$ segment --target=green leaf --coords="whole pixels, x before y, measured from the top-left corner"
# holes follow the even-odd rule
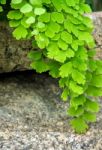
[[[21,7],[20,11],[25,14],[26,13],[28,13],[32,11],[33,9],[32,5],[31,5],[28,3],[27,3]]]
[[[47,32],[46,30],[45,35],[49,38],[53,38],[55,36],[55,32],[53,31],[51,30],[53,29],[47,29]]]
[[[90,6],[87,4],[81,4],[81,10],[82,8],[84,12],[87,13],[91,13],[92,12]]]
[[[93,86],[88,86],[87,90],[86,91],[87,95],[89,96],[93,96],[97,97],[98,96],[102,96],[102,88],[98,88]]]
[[[81,31],[83,31],[87,30],[87,27],[85,25],[81,24],[77,26],[77,29]]]
[[[78,133],[85,133],[88,128],[88,126],[82,118],[76,118],[74,119],[70,122],[70,123],[75,131]]]
[[[93,86],[97,87],[102,88],[102,75],[93,75],[92,79],[90,84]]]
[[[39,60],[34,62],[30,65],[31,67],[32,68],[36,70],[36,72],[40,73],[45,72],[49,70],[49,66],[47,64],[44,60]]]
[[[66,54],[65,54],[67,58],[70,58],[75,56],[75,54],[73,50],[69,48],[66,52]]]
[[[47,49],[48,53],[46,54],[48,54],[48,58],[54,59],[59,62],[64,62],[66,60],[66,56],[64,51],[62,51],[58,48],[57,44],[53,42],[53,43],[50,44]]]
[[[81,95],[80,96],[72,98],[70,101],[70,105],[76,109],[81,105],[83,106],[86,100],[85,96]]]
[[[29,17],[26,21],[27,24],[31,24],[35,23],[35,17],[31,16],[32,17]]]
[[[54,22],[50,22],[48,25],[47,29],[45,33],[46,36],[50,38],[53,38],[55,35],[56,32],[57,34],[60,30],[60,25]]]
[[[93,42],[93,36],[88,32],[84,32],[80,31],[79,36],[78,35],[79,40],[85,41],[85,42],[89,43]]]
[[[62,40],[69,44],[73,43],[72,42],[72,35],[65,31],[64,30],[61,34],[61,36]]]
[[[46,28],[44,23],[40,22],[38,22],[37,26],[39,29],[43,29]]]
[[[59,76],[59,70],[60,64],[58,62],[52,61],[49,63],[49,69],[50,67],[49,72],[49,74],[54,78],[58,78]]]
[[[76,52],[78,49],[78,41],[76,40],[75,39],[71,45],[71,46]]]
[[[88,42],[86,43],[90,43],[93,42],[93,38],[91,34],[88,32],[82,32],[82,30],[79,34],[79,40],[82,40]]]
[[[35,29],[31,32],[32,36],[34,35],[35,36],[39,34],[39,30],[37,29]]]
[[[41,1],[45,4],[50,4],[51,2],[51,0],[43,0]]]
[[[85,103],[85,109],[90,112],[98,112],[99,110],[99,104],[96,102],[92,101],[88,99],[87,99]]]
[[[71,33],[72,31],[73,25],[67,18],[64,22],[64,24],[65,30],[66,28],[68,32]]]
[[[92,59],[89,60],[89,65],[88,63],[90,71],[92,71],[92,72],[96,70],[97,68],[96,61]]]
[[[32,60],[33,61],[34,60],[35,61],[36,60],[40,60],[42,55],[43,54],[39,51],[30,51],[28,55],[28,58]]]
[[[57,53],[58,54],[54,56],[54,59],[59,62],[64,63],[66,59],[66,56],[64,51],[58,50]]]
[[[56,43],[52,43],[48,46],[47,51],[48,49],[48,57],[52,59],[56,56],[59,50],[59,49]]]
[[[68,115],[73,116],[71,117],[76,117],[74,116],[78,117],[81,116],[84,112],[84,110],[82,106],[78,106],[80,107],[77,107],[77,109],[74,107],[70,107],[68,110]]]
[[[44,35],[46,34],[39,34],[35,36],[35,38],[39,47],[39,48],[43,49],[49,45],[49,39]]]
[[[51,22],[48,27],[48,28],[53,30],[54,33],[56,33],[60,32],[60,25],[54,22]]]
[[[9,19],[13,19],[17,20],[21,19],[23,15],[22,16],[22,12],[21,14],[18,10],[12,10],[11,12],[10,10],[7,16]]]
[[[75,6],[76,5],[76,1],[74,0],[66,0],[67,5],[70,6]]]
[[[60,38],[60,33],[59,33],[57,34],[53,37],[54,42],[55,41],[58,41]]]
[[[79,49],[79,46],[83,46],[84,44],[84,42],[79,40],[74,40],[72,44],[71,45],[75,52],[76,51]]]
[[[23,17],[23,19],[21,21],[21,25],[25,28],[29,28],[30,26],[31,25],[26,23],[26,22],[28,18]]]
[[[102,60],[97,60],[96,62],[97,68],[95,72],[95,74],[100,75],[98,74],[102,74]]]
[[[82,116],[85,121],[88,122],[96,122],[96,114],[88,112],[85,112]]]
[[[11,3],[16,4],[18,4],[22,2],[24,0],[12,0]]]
[[[79,47],[76,53],[76,57],[77,59],[81,59],[85,61],[88,59],[88,55],[86,49],[83,47]]]
[[[79,95],[83,94],[84,90],[83,91],[83,87],[79,86],[76,82],[72,81],[71,80],[69,86],[70,90],[71,90],[75,93]]]
[[[19,25],[13,32],[13,36],[18,40],[22,38],[26,38],[27,37],[28,31],[21,25]],[[22,32],[21,33],[21,31],[22,31]]]
[[[69,62],[64,64],[60,67],[59,71],[60,69],[60,75],[62,78],[67,77],[72,73],[72,64],[73,63]]]
[[[59,86],[62,88],[66,87],[64,86],[69,86],[69,79],[67,78],[61,78],[59,81]]]
[[[83,60],[78,58],[79,59],[75,58],[77,59],[74,59],[72,63],[73,63],[73,67],[79,70],[80,71],[86,71],[87,69],[87,62]]]
[[[60,39],[59,38],[58,43],[59,48],[61,48],[63,50],[67,50],[68,46],[68,44],[62,40]]]
[[[47,13],[47,12],[39,16],[38,20],[42,22],[46,22],[46,23],[50,21],[50,13]]]
[[[89,50],[88,53],[89,58],[90,57],[94,57],[96,54],[96,50]]]
[[[6,0],[0,0],[1,5],[2,4],[6,4]]]
[[[75,69],[73,69],[72,73],[72,77],[74,81],[75,81],[79,84],[83,84],[84,85],[86,81],[85,80],[85,74],[80,72]]]
[[[11,3],[11,7],[14,9],[18,10],[19,9],[20,11],[21,7],[23,7],[26,3],[26,1],[22,0],[22,2],[17,4]]]
[[[54,22],[61,23],[61,25],[64,21],[64,17],[62,13],[54,12],[51,14],[51,20]]]
[[[84,18],[83,16],[82,22],[83,20],[83,24],[84,24],[89,28],[93,29],[93,24],[92,19],[88,18],[90,17],[85,16]]]
[[[57,11],[60,12],[62,9],[63,0],[52,0],[52,2]]]
[[[86,76],[86,80],[89,84],[92,78],[92,73],[88,71],[87,70]]]
[[[63,91],[61,95],[61,98],[64,100],[62,101],[67,101],[68,99],[69,93],[69,89],[66,87]]]
[[[29,0],[32,5],[36,6],[40,6],[42,4],[42,0]]]
[[[9,21],[10,28],[11,27],[16,27],[20,25],[20,21],[16,20],[13,20]]]
[[[34,13],[36,15],[41,15],[45,13],[47,11],[43,8],[35,8]]]
[[[0,6],[0,12],[4,11],[3,10],[2,6]]]
[[[71,15],[67,17],[69,21],[76,25],[80,25],[81,23],[81,22],[78,17],[79,16],[75,16],[75,17]],[[73,12],[70,12],[76,14],[77,12],[78,11],[74,11],[73,8],[71,11]]]

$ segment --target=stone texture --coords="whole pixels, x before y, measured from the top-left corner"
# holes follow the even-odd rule
[[[30,68],[29,66],[30,62],[28,58],[27,57],[28,52],[33,49],[35,49],[32,47],[32,43],[31,41],[27,41],[21,40],[23,41],[18,41],[13,38],[11,33],[11,29],[8,27],[7,23],[3,22],[0,22],[0,73],[3,72],[9,72],[17,70],[29,70]],[[97,12],[99,13],[93,13],[89,15],[92,18],[95,25],[94,37],[96,41],[97,47],[97,56],[100,60],[102,57],[102,12]]]
[[[88,15],[93,21],[95,29],[93,33],[94,38],[96,42],[97,57],[98,59],[102,59],[102,12],[95,12],[93,13],[89,15]]]
[[[46,74],[39,75],[32,72],[17,73],[17,72],[12,74],[5,74],[0,75],[0,150],[102,150],[102,110],[98,113],[97,118],[97,122],[90,124],[90,127],[86,134],[82,135],[75,134],[70,127],[69,122],[69,118],[66,114],[68,103],[65,103],[60,100],[60,95],[61,91],[58,87],[57,80],[53,79]],[[102,106],[102,101],[99,101],[101,106]]]
[[[27,57],[28,52],[29,52],[32,48],[33,50],[31,41],[27,41],[21,40],[23,41],[18,41],[12,37],[12,33],[11,28],[10,29],[6,22],[0,22],[0,73],[3,72],[8,72],[18,70],[24,70],[29,69],[29,65],[30,63],[28,58]]]

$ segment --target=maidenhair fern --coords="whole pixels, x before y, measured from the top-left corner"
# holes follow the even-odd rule
[[[84,14],[91,12],[89,5],[85,4],[85,0],[11,0],[11,9],[7,16],[9,20],[9,25],[14,28],[13,35],[17,40],[24,39],[33,39],[33,46],[34,44],[40,49],[29,53],[29,58],[32,60],[31,67],[40,73],[48,71],[51,76],[59,79],[59,85],[63,90],[61,97],[66,102],[70,97],[70,107],[67,112],[72,118],[70,122],[75,131],[79,133],[84,133],[88,128],[88,122],[96,122],[96,114],[99,110],[99,105],[96,100],[96,96],[102,96],[102,60],[94,60],[95,52],[94,48],[95,44],[93,37],[92,38],[93,25],[92,21]],[[5,0],[1,0],[0,3],[5,5]]]

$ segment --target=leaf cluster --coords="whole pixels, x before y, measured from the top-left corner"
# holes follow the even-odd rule
[[[17,40],[24,39],[30,39],[30,38],[34,39],[33,45],[35,45],[40,49],[36,51],[31,51],[28,56],[32,60],[31,67],[40,73],[48,71],[51,76],[55,78],[59,78],[59,85],[63,90],[61,97],[66,102],[70,96],[70,107],[67,112],[72,117],[71,124],[75,131],[79,133],[84,133],[88,128],[88,123],[96,121],[96,114],[99,110],[99,105],[96,101],[92,99],[93,97],[102,96],[102,60],[94,60],[95,51],[94,49],[95,43],[92,34],[93,28],[93,24],[90,18],[89,18],[83,14],[91,12],[89,5],[85,4],[85,0],[11,0],[11,6],[12,10],[8,14],[7,16],[9,20],[10,27],[14,27],[13,35]]]

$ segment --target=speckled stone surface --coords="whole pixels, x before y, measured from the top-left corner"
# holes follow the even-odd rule
[[[0,150],[102,150],[102,110],[98,113],[97,118],[97,123],[90,124],[90,128],[85,135],[81,135],[75,134],[69,125],[69,118],[66,114],[68,103],[61,102],[60,95],[61,91],[58,87],[57,81],[51,78],[46,74],[39,75],[32,72],[25,72],[21,73],[8,74],[4,75],[4,74],[0,75]],[[102,104],[101,99],[99,104]]]

